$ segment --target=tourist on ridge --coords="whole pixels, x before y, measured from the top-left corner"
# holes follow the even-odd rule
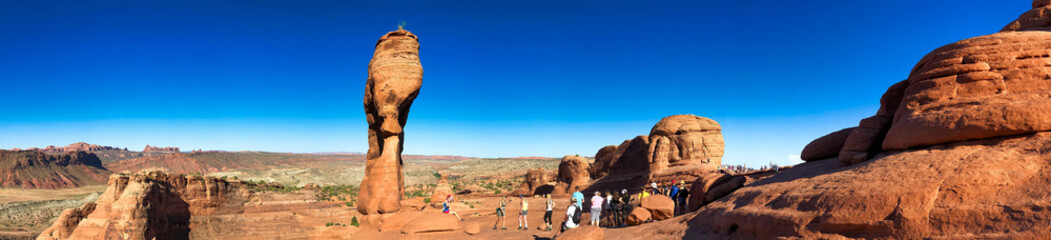
[[[581,202],[584,200],[584,196],[580,191],[580,187],[578,186],[576,186],[574,190],[576,191],[572,194],[572,196],[575,200],[576,198],[576,204],[582,206],[583,203]]]
[[[521,209],[519,219],[519,230],[528,230],[527,214],[528,212],[528,203],[527,199],[525,199],[523,195],[520,195],[521,205]]]
[[[603,214],[601,214],[607,218],[611,218],[613,216],[612,211],[612,201],[613,197],[611,193],[609,191],[605,191],[605,198],[603,202]],[[612,221],[607,221],[607,227],[612,225]]]
[[[591,199],[591,205],[590,209],[591,215],[591,220],[588,225],[600,225],[600,216],[603,204],[604,199],[599,191],[595,191],[593,196]]]
[[[685,181],[680,181],[679,184],[679,190],[677,198],[678,200],[678,204],[681,210],[681,214],[684,214],[690,211],[688,208],[687,200],[689,196],[689,191],[684,182]]]
[[[443,202],[443,213],[447,214],[451,214],[458,218],[460,222],[461,221],[465,221],[455,212],[450,210],[450,205],[453,200],[453,198],[451,195],[447,195],[445,202]]]
[[[497,221],[494,224],[493,230],[497,230],[497,224],[501,222],[503,226],[500,228],[503,230],[507,230],[506,225],[506,215],[505,217],[506,207],[508,201],[506,196],[502,196],[499,202],[499,206],[496,210]]]
[[[554,201],[551,199],[550,194],[546,194],[546,211],[543,219],[545,223],[546,229],[545,227],[544,231],[551,231],[552,229],[552,217],[553,209],[555,205]]]
[[[651,185],[652,189],[651,194],[656,195],[659,191],[658,186],[656,182],[651,182]],[[645,189],[644,190],[645,192]]]
[[[680,189],[675,180],[673,180],[671,189],[670,189],[668,197],[670,197],[673,201],[675,205],[673,212],[673,215],[677,216],[677,214],[679,211],[679,205],[678,196]]]
[[[581,206],[578,204],[580,201],[574,197],[571,200],[570,205],[567,209],[566,216],[563,223],[561,224],[559,229],[552,238],[553,239],[557,238],[558,235],[566,231],[577,227],[581,220]]]
[[[631,196],[626,189],[622,189],[621,192],[621,199],[620,203],[621,207],[620,218],[622,224],[620,225],[623,225],[623,221],[630,213],[633,209],[633,206],[630,204]]]
[[[614,192],[609,204],[611,208],[610,213],[610,217],[612,221],[610,222],[610,226],[615,227],[620,226],[621,219],[622,203],[621,198],[619,192]]]
[[[643,187],[641,192],[639,194],[637,199],[636,199],[638,202],[638,204],[641,204],[641,200],[651,195],[647,190],[649,190],[645,187]]]

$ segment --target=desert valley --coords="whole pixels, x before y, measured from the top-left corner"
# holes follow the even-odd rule
[[[521,157],[494,158],[402,154],[415,129],[409,112],[435,82],[424,81],[427,56],[419,54],[421,47],[436,47],[402,26],[379,37],[374,46],[353,46],[374,50],[363,83],[366,133],[345,137],[367,139],[368,152],[292,153],[256,151],[185,150],[176,146],[145,146],[141,151],[82,142],[59,146],[0,150],[0,239],[66,240],[75,239],[703,239],[1051,239],[1051,103],[1051,0],[1035,0],[1027,11],[995,33],[964,39],[929,51],[901,81],[884,87],[878,110],[839,131],[827,133],[798,150],[802,164],[749,166],[723,161],[731,143],[723,139],[728,127],[700,112],[668,115],[633,134],[608,140],[606,146],[586,152],[568,152],[562,157]],[[513,229],[524,213],[527,226]],[[552,230],[543,223],[551,217]]]

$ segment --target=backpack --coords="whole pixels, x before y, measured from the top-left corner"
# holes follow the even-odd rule
[[[572,220],[574,223],[575,224],[579,224],[581,221],[581,213],[582,215],[581,208],[578,206],[574,205],[574,211],[573,215]]]

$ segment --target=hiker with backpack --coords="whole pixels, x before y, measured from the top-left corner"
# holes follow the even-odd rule
[[[578,227],[582,217],[581,216],[582,213],[581,206],[578,201],[574,196],[570,202],[571,205],[567,208],[566,217],[561,225],[559,229],[552,238],[553,239],[557,237],[560,234],[568,230]]]

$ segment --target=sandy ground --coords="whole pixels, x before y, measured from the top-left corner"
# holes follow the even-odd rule
[[[107,185],[93,185],[76,188],[58,189],[34,189],[12,188],[0,188],[0,203],[4,203],[22,201],[31,201],[54,200],[67,199],[76,198],[83,195],[92,193],[105,191]]]
[[[481,233],[474,235],[469,235],[462,231],[422,234],[413,236],[403,235],[397,231],[379,232],[376,226],[364,226],[352,235],[351,239],[492,239],[550,239],[555,233],[554,229],[565,219],[565,214],[569,201],[568,197],[562,197],[554,198],[556,205],[553,212],[552,222],[554,226],[552,231],[544,231],[537,228],[544,226],[543,217],[545,210],[545,198],[527,198],[529,205],[529,211],[527,217],[529,229],[523,230],[518,230],[518,218],[521,208],[519,198],[513,198],[507,209],[506,226],[508,230],[492,229],[497,220],[495,213],[500,197],[463,196],[456,200],[457,204],[453,205],[452,209],[466,219],[461,226],[466,226],[474,222],[481,226]],[[631,228],[606,228],[605,232],[619,234],[636,232]],[[638,237],[646,237],[632,235],[619,237],[607,234],[606,239],[632,239]],[[582,221],[582,225],[586,225],[590,214],[585,212]],[[475,208],[471,209],[461,202],[475,202]]]

